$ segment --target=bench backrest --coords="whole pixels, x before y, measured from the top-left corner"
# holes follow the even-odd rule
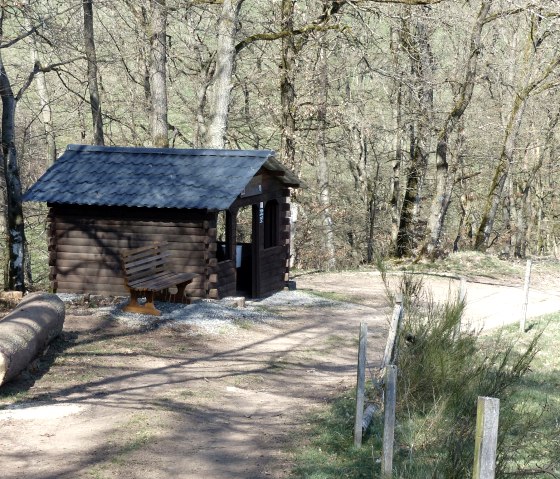
[[[123,268],[127,282],[131,282],[140,279],[151,277],[166,270],[167,258],[171,255],[165,248],[168,244],[163,242],[161,243],[153,243],[152,245],[126,251],[121,253]]]

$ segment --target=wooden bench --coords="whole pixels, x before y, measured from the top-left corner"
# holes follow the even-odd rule
[[[164,242],[126,251],[121,253],[122,264],[125,280],[125,284],[130,293],[130,301],[123,309],[123,311],[154,315],[159,316],[162,312],[155,308],[154,301],[157,293],[170,288],[177,288],[177,292],[166,296],[166,300],[173,302],[189,303],[189,299],[184,297],[185,287],[198,275],[190,273],[175,273],[167,269],[167,259],[170,255],[166,248],[168,244]],[[142,305],[138,303],[138,298],[146,297],[146,303]]]

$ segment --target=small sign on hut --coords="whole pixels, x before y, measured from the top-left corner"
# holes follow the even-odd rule
[[[123,277],[120,255],[124,250],[141,247],[157,242],[166,242],[174,271],[197,274],[187,291],[191,297],[218,298],[243,293],[252,297],[264,297],[282,289],[288,278],[290,211],[289,199],[290,189],[301,186],[298,178],[275,159],[274,152],[269,150],[226,150],[113,147],[70,145],[62,156],[24,195],[24,201],[47,202],[49,209],[49,258],[51,287],[53,291],[118,295],[127,293]]]

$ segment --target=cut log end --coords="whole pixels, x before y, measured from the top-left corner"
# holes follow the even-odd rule
[[[64,304],[55,294],[35,293],[23,298],[18,307],[0,321],[0,385],[12,379],[25,369],[29,363],[43,351],[52,340],[62,332],[65,314]]]

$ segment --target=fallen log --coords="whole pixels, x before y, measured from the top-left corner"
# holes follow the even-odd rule
[[[53,339],[61,333],[63,326],[65,314],[64,304],[55,294],[35,293],[24,297],[15,309],[0,321],[0,386],[13,378],[23,370],[34,358],[38,356]]]

